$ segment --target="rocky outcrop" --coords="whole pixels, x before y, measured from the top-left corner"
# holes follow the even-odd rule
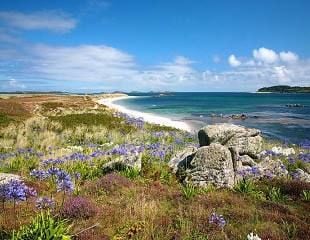
[[[262,139],[260,130],[250,128],[246,128],[241,126],[230,124],[221,124],[209,125],[201,129],[198,133],[199,142],[200,146],[207,146],[213,143],[218,143],[227,147],[234,151],[233,158],[235,160],[237,160],[239,155],[248,155],[253,158],[257,158],[257,154],[261,152],[262,144]]]
[[[287,176],[288,172],[280,159],[273,159],[269,156],[261,153],[262,141],[261,132],[256,129],[247,128],[231,124],[217,124],[207,126],[201,129],[198,133],[200,147],[198,149],[194,147],[189,147],[174,156],[169,163],[169,165],[182,182],[200,186],[212,184],[218,187],[232,187],[238,181],[245,176],[251,178],[271,177],[280,176]],[[293,153],[293,149],[278,149],[284,155]],[[307,175],[300,171],[298,173],[302,179],[307,179]]]
[[[229,152],[228,148],[220,144],[214,143],[209,146],[205,146],[198,149],[192,160],[188,162],[187,168],[185,170],[186,177],[184,179],[184,183],[190,183],[194,185],[204,185],[213,184],[219,187],[232,187],[234,184],[234,171],[233,164],[230,151]]]

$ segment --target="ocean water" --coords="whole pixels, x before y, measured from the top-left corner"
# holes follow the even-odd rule
[[[125,106],[130,109],[151,113],[167,117],[176,120],[181,120],[189,123],[197,130],[207,124],[227,122],[260,129],[266,137],[294,143],[298,143],[305,139],[310,139],[310,94],[289,94],[267,93],[194,93],[187,92],[185,93],[166,93],[168,94],[149,93],[129,94],[136,97],[117,101],[116,103]],[[231,114],[243,114],[248,116],[245,120],[237,119],[230,119]],[[302,107],[288,107],[287,104],[298,104]]]

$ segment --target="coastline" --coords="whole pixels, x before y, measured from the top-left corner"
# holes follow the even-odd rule
[[[164,126],[176,128],[185,131],[189,132],[193,132],[193,128],[188,124],[186,122],[173,120],[169,118],[156,115],[152,114],[129,109],[121,105],[113,103],[116,101],[130,98],[134,98],[134,96],[130,96],[123,94],[125,95],[120,96],[116,96],[110,95],[109,96],[100,98],[97,102],[117,111],[127,114],[132,117],[137,118],[141,118],[146,122],[153,124],[156,124]]]

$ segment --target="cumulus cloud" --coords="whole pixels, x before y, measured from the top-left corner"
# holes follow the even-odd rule
[[[299,58],[297,54],[296,54],[292,52],[289,51],[285,52],[280,52],[279,55],[280,59],[284,62],[290,63],[294,63],[298,61]]]
[[[233,54],[229,56],[228,60],[229,64],[233,67],[237,67],[241,65],[241,62],[237,59],[235,55],[233,55]]]
[[[55,32],[60,32],[62,33],[67,32],[76,27],[77,21],[66,14],[62,12],[56,11],[44,11],[25,14],[25,13],[14,11],[0,11],[0,20],[9,26],[14,28],[26,30],[47,30]]]
[[[266,64],[270,64],[274,63],[278,61],[279,57],[277,53],[271,49],[269,49],[262,47],[263,48],[255,49],[253,51],[253,55],[254,59],[258,61]]]

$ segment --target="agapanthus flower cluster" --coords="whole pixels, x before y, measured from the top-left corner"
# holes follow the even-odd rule
[[[31,176],[39,180],[44,180],[48,178],[49,177],[49,173],[47,171],[34,169],[30,172],[30,176]]]
[[[56,177],[57,191],[60,192],[60,191],[67,192],[72,192],[74,189],[74,184],[72,180],[70,175],[66,172],[62,170],[59,170],[56,175],[57,179]]]
[[[298,158],[306,163],[310,163],[310,153],[300,153],[298,156]]]
[[[24,201],[28,198],[32,196],[36,196],[37,193],[36,192],[34,189],[29,187],[25,185],[25,183],[20,180],[14,179],[11,180],[5,184],[1,185],[0,192],[0,197],[2,201],[11,200],[15,202]]]
[[[108,155],[125,155],[138,154],[144,151],[144,147],[142,146],[137,146],[130,144],[123,144],[118,146],[117,146],[112,149],[108,151],[107,152]]]
[[[243,178],[252,177],[260,176],[261,175],[261,171],[260,170],[257,166],[252,166],[254,167],[249,167],[245,169],[237,171],[238,175],[242,176]]]
[[[146,146],[146,149],[149,151],[150,155],[156,158],[158,158],[162,160],[164,160],[166,156],[167,155],[171,153],[172,153],[173,149],[172,146],[168,145],[161,144],[157,142],[157,143],[150,144]]]
[[[209,218],[209,223],[213,224],[221,228],[222,228],[226,225],[226,221],[223,216],[216,213],[212,213],[210,217]]]
[[[4,153],[0,153],[0,160],[4,160],[13,157],[22,156],[26,158],[29,158],[34,156],[36,157],[40,157],[44,154],[35,151],[34,149],[30,148],[19,148],[14,152]]]
[[[55,201],[51,198],[47,197],[39,197],[36,201],[36,206],[37,208],[42,210],[53,209],[55,205]]]
[[[310,149],[310,140],[308,139],[306,139],[302,141],[299,145],[300,147],[306,149]]]
[[[127,114],[119,112],[115,113],[114,112],[114,116],[119,118],[123,118],[127,124],[132,125],[140,129],[142,129],[143,128],[145,123],[143,119],[144,118],[136,118],[132,117]]]
[[[63,170],[60,169],[55,167],[52,167],[47,170],[48,171],[42,170],[32,170],[30,174],[31,176],[35,177],[40,180],[44,180],[49,178],[52,177],[55,179],[57,187],[57,191],[72,192],[74,189],[74,184],[71,178],[70,174],[69,174]]]

